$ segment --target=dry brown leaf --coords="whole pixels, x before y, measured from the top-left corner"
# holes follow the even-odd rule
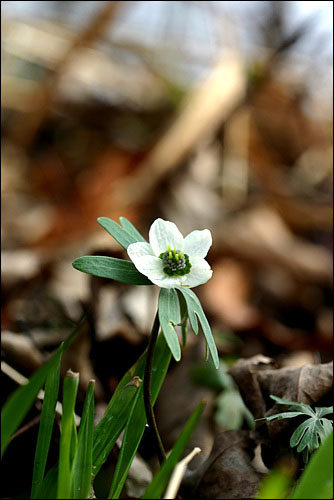
[[[304,241],[293,234],[280,216],[276,212],[264,205],[259,205],[233,218],[230,223],[221,228],[220,234],[225,236],[220,245],[234,251],[236,255],[242,255],[262,265],[280,265],[299,280],[323,283],[330,283],[332,279],[332,271],[333,267],[332,258],[329,251],[324,247]]]
[[[229,371],[236,382],[246,405],[252,412],[256,419],[267,417],[281,412],[281,406],[273,402],[269,395],[274,395],[286,400],[300,402],[312,405],[325,406],[330,404],[329,396],[333,382],[333,362],[319,365],[306,364],[301,367],[288,367],[275,369],[272,359],[261,356],[255,356],[249,359],[241,359],[236,362]],[[262,456],[265,463],[269,468],[282,455],[291,453],[289,443],[289,439],[296,425],[292,418],[267,422],[260,422],[256,431],[258,440],[262,443]]]
[[[240,430],[230,430],[219,433],[216,437],[212,451],[206,462],[205,461],[195,473],[202,476],[200,482],[191,498],[216,499],[252,498],[256,492],[263,475],[255,470],[251,463],[255,443],[250,439],[248,431]]]

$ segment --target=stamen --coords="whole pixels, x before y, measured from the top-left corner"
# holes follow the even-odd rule
[[[191,266],[188,255],[187,255],[180,251],[176,249],[176,246],[172,251],[170,244],[165,252],[161,253],[159,257],[163,260],[164,265],[163,270],[167,275],[172,276],[178,275],[182,276],[189,273]]]

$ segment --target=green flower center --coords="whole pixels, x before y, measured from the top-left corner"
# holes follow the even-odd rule
[[[167,251],[163,252],[159,256],[162,260],[164,265],[163,270],[167,275],[172,276],[177,275],[182,276],[190,272],[191,265],[189,261],[189,256],[180,251],[175,248],[171,251],[171,247],[169,244]]]

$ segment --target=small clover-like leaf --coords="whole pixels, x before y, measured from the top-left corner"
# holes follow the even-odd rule
[[[277,414],[271,416],[258,419],[255,420],[257,421],[264,420],[268,421],[285,419],[286,418],[291,418],[303,415],[306,415],[302,412],[285,412]]]
[[[289,405],[291,411],[276,414],[258,420],[262,420],[271,421],[277,419],[291,418],[301,416],[309,417],[297,427],[290,438],[290,447],[297,447],[297,452],[299,453],[303,452],[304,463],[307,463],[309,454],[316,450],[332,431],[332,422],[328,419],[323,417],[328,414],[333,413],[333,407],[314,408],[316,409],[314,411],[308,404],[285,400],[273,395],[269,396],[280,405]]]
[[[328,414],[333,414],[333,406],[329,407],[320,407],[322,408],[315,407],[315,410],[316,414],[318,417],[319,418],[323,417]]]
[[[304,403],[299,402],[295,402],[283,399],[273,395],[270,395],[270,398],[277,402],[278,404],[283,405],[288,405],[290,406],[290,410],[301,411],[301,412],[313,417],[315,414],[314,410],[308,405]]]

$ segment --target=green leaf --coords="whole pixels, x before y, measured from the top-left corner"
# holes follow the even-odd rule
[[[147,349],[131,368],[128,370],[119,383],[110,401],[103,417],[97,426],[94,433],[93,458],[94,470],[96,475],[108,456],[127,421],[128,417],[133,405],[133,400],[144,374],[146,355]],[[156,353],[165,348],[166,343],[162,335],[157,340]]]
[[[298,446],[297,449],[298,452],[302,452],[306,447],[310,453],[319,447],[320,442],[323,442],[328,435],[331,432],[332,428],[331,423],[327,420],[330,431],[328,434],[328,428],[327,425],[327,433],[323,425],[322,420],[326,420],[326,419],[309,418],[299,425],[292,435],[290,441],[290,446],[293,447]]]
[[[92,481],[92,456],[93,442],[94,420],[94,391],[95,381],[91,380],[88,386],[78,436],[78,443],[77,452],[74,458],[71,474],[72,494],[72,498],[83,499],[88,498],[89,493]]]
[[[191,295],[187,295],[186,292],[187,289],[179,287],[175,287],[178,291],[179,294],[180,292],[185,301],[187,309],[187,315],[188,315],[191,327],[195,334],[196,335],[197,335],[199,330],[197,317],[195,311],[192,306],[192,297]]]
[[[139,387],[141,381],[140,377],[136,377],[126,385],[122,387],[112,399],[104,415],[95,429],[93,443],[93,453],[94,475],[96,476],[116,442],[125,425],[132,407],[134,397]]]
[[[259,490],[255,498],[260,500],[273,499],[285,499],[291,487],[291,478],[283,468],[275,468],[270,470],[270,471],[261,483]]]
[[[124,217],[120,217],[119,220],[122,227],[132,238],[134,243],[135,242],[146,242],[146,240],[141,234],[129,220]]]
[[[151,281],[137,270],[132,262],[126,260],[104,256],[84,256],[76,259],[72,264],[74,268],[82,272],[105,278],[112,279],[124,283],[138,285],[152,285]]]
[[[323,417],[328,414],[332,414],[333,412],[333,406],[329,407],[320,407],[322,408],[315,407],[315,412],[318,417],[319,418]]]
[[[146,241],[143,237],[137,230],[126,218],[122,217],[120,218],[121,226],[111,219],[104,217],[98,217],[97,221],[126,251],[130,244],[140,241]]]
[[[303,413],[312,417],[316,415],[312,408],[308,405],[304,403],[285,400],[274,395],[270,395],[270,398],[277,402],[278,404],[283,405],[288,405],[290,406],[290,410],[295,410],[303,412]]]
[[[188,313],[191,325],[195,333],[199,332],[198,331],[198,326],[196,317],[198,317],[202,327],[204,335],[216,369],[220,368],[219,367],[219,359],[217,350],[212,334],[210,326],[204,313],[201,305],[199,300],[192,290],[184,287],[176,287],[183,295],[186,301],[187,305]]]
[[[151,483],[149,484],[141,498],[144,499],[160,499],[168,484],[168,482],[176,464],[179,462],[193,432],[197,425],[201,415],[205,407],[205,403],[201,402],[194,411],[188,420],[182,432],[168,457],[154,477]]]
[[[78,442],[77,427],[76,425],[74,412],[73,411],[72,424],[72,431],[70,445],[70,467],[72,467],[75,455],[76,455],[78,446]]]
[[[37,499],[53,499],[57,498],[57,493],[58,471],[58,464],[49,470],[45,476],[41,485],[37,493]]]
[[[58,397],[60,373],[61,352],[58,352],[57,357],[57,363],[47,376],[45,386],[45,392],[41,415],[37,442],[34,463],[32,485],[31,498],[37,498],[39,488],[42,483],[44,476],[47,459],[53,428],[56,405]]]
[[[176,361],[181,360],[181,350],[178,337],[174,327],[178,322],[180,313],[179,308],[179,303],[177,293],[173,288],[161,288],[158,303],[158,311],[160,324],[167,343]]]
[[[312,456],[308,465],[307,465],[290,498],[296,500],[309,498],[320,499],[326,499],[333,498],[333,433],[331,433],[316,452]]]
[[[73,444],[73,430],[74,412],[79,379],[79,374],[68,371],[64,380],[63,389],[63,412],[61,422],[60,449],[59,456],[58,484],[57,493],[57,499],[71,499],[71,441]]]
[[[39,391],[43,385],[49,373],[52,371],[59,361],[59,357],[69,346],[73,341],[84,322],[81,322],[65,342],[61,344],[57,350],[49,360],[41,366],[41,368],[32,376],[27,384],[20,387],[11,395],[3,406],[1,414],[1,457],[8,445],[12,436],[19,426],[33,404]]]
[[[293,418],[299,416],[305,416],[305,413],[300,411],[296,412],[285,412],[277,414],[271,416],[258,419],[255,420],[257,421],[264,420],[268,421],[285,419],[286,418]]]
[[[124,436],[113,479],[110,492],[108,498],[118,498],[122,490],[130,467],[142,437],[145,429],[146,419],[143,397],[143,387],[141,386],[137,392],[130,416],[126,425]],[[165,340],[164,336],[160,334],[158,338],[153,360],[152,394],[152,402],[155,403],[161,386],[167,372],[171,357],[171,353]]]
[[[181,326],[182,338],[182,342],[183,348],[185,348],[187,343],[187,326],[188,314],[187,305],[185,300],[182,294],[178,291],[177,292],[179,301],[180,311],[181,320],[179,325]]]
[[[297,452],[303,452],[304,463],[308,461],[308,454],[314,452],[332,431],[332,424],[327,418],[320,418],[324,415],[332,413],[334,407],[324,408],[316,408],[315,412],[308,404],[284,400],[274,395],[270,395],[271,399],[275,400],[278,404],[290,406],[290,410],[299,410],[297,411],[290,411],[277,414],[257,420],[262,420],[271,421],[277,419],[292,418],[300,416],[305,416],[309,417],[296,428],[290,439],[290,447],[297,447]]]

